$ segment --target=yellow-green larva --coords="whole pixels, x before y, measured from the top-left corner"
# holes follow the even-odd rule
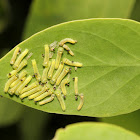
[[[9,79],[6,83],[5,85],[4,92],[7,92],[10,86],[17,78],[15,75]]]
[[[49,48],[48,44],[44,46],[45,50],[45,54],[44,59],[43,66],[47,66],[49,63]]]
[[[70,55],[74,56],[74,54],[72,50],[66,45],[64,43],[63,48],[68,51]]]
[[[45,92],[34,99],[35,102],[39,101],[50,95],[54,93],[54,91],[52,87],[51,89],[50,89],[46,92]]]
[[[82,94],[78,95],[80,96],[80,102],[77,109],[78,111],[81,110],[82,106],[83,108],[84,100],[84,95]]]
[[[34,74],[35,76],[38,81],[41,81],[41,77],[39,73],[38,68],[36,62],[35,58],[34,60],[33,58],[32,63]]]
[[[45,90],[48,90],[48,87],[46,85],[40,90],[42,91],[36,92],[36,93],[29,96],[28,99],[33,99],[37,97],[47,91]]]
[[[60,88],[58,88],[55,92],[55,94],[60,104],[63,111],[67,110],[66,109],[65,103],[63,97],[62,97]]]
[[[19,54],[20,50],[20,48],[18,47],[16,47],[12,57],[10,63],[12,66],[14,64],[18,54]]]
[[[51,79],[54,71],[55,65],[55,59],[52,59],[51,65],[48,73],[48,79]]]
[[[30,74],[25,80],[19,87],[16,91],[15,94],[17,95],[21,94],[21,92],[27,84],[31,81],[32,77]]]
[[[70,81],[69,75],[68,77],[62,80],[61,85],[61,89],[65,99],[65,96],[66,98],[67,93],[65,85],[69,83]]]
[[[27,49],[25,49],[19,56],[15,62],[13,66],[14,69],[17,69],[18,68],[20,63],[24,57],[28,54],[29,50]]]
[[[30,90],[38,86],[39,84],[36,80],[35,82],[30,85],[29,84],[26,88],[25,86],[21,92],[21,94]]]
[[[17,84],[8,91],[9,94],[12,95],[14,94],[21,84],[25,81],[25,77],[21,79],[17,79],[19,80]]]
[[[57,53],[55,66],[55,69],[58,69],[60,62],[64,49],[61,47],[59,47]]]
[[[43,105],[50,102],[54,100],[55,96],[55,94],[52,94],[51,96],[39,102],[39,105]]]
[[[57,87],[58,86],[62,80],[66,75],[69,71],[69,67],[67,66],[65,66],[63,70],[59,76],[56,82]]]
[[[73,44],[77,43],[77,40],[73,40],[72,38],[66,38],[64,39],[59,42],[59,46],[63,46],[64,44],[68,42],[69,43]]]
[[[51,61],[49,61],[49,65],[44,68],[41,81],[42,83],[46,83],[47,82],[48,74],[49,69],[51,64]]]
[[[54,51],[56,46],[57,46],[57,43],[59,42],[55,41],[49,45],[50,49],[50,51]]]
[[[74,80],[74,86],[75,94],[75,98],[77,101],[78,91],[78,77],[75,77]]]
[[[63,59],[63,63],[64,63],[68,65],[78,67],[82,67],[84,65],[81,63],[68,60],[70,59],[64,58]]]
[[[20,73],[17,77],[19,78],[11,84],[10,87],[11,88],[17,85],[20,80],[22,80],[22,78],[26,76],[27,72],[28,71],[24,70],[21,72]]]
[[[11,72],[7,74],[8,79],[9,78],[17,74],[17,70],[12,70]]]
[[[32,89],[29,91],[25,92],[19,96],[21,99],[22,99],[37,92],[41,90],[41,88],[43,87],[40,86],[36,87]]]
[[[51,84],[54,84],[56,81],[58,77],[62,71],[64,66],[63,62],[61,60],[59,67],[56,72],[53,76],[51,80],[50,81]]]

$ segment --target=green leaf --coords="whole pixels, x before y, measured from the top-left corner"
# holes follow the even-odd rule
[[[31,140],[31,139],[35,140],[39,140],[43,139],[43,134],[45,126],[48,122],[49,124],[49,117],[48,113],[42,112],[31,108],[27,108],[26,106],[24,114],[19,124],[18,123],[21,132],[21,136],[22,140]],[[47,123],[46,122],[47,119]]]
[[[139,60],[140,50],[139,48],[140,44],[139,34],[140,32],[140,24],[134,21],[122,19],[92,19],[88,20],[82,20],[69,22],[55,26],[54,26],[36,34],[18,45],[23,51],[27,47],[33,54],[32,59],[36,59],[39,69],[40,73],[42,74],[43,69],[42,65],[43,59],[41,55],[44,51],[44,44],[48,43],[49,44],[56,40],[59,41],[64,38],[69,37],[78,40],[78,43],[74,45],[69,45],[75,54],[74,58],[66,53],[63,56],[75,61],[82,62],[84,67],[78,69],[76,73],[73,68],[72,70],[70,87],[67,88],[68,95],[65,101],[66,105],[66,112],[63,112],[56,98],[53,102],[43,106],[36,105],[33,101],[30,101],[26,98],[23,103],[19,98],[14,96],[12,97],[2,92],[7,79],[6,75],[12,70],[12,68],[9,63],[13,53],[14,49],[11,51],[4,57],[0,61],[0,89],[3,96],[10,98],[16,101],[26,105],[43,111],[57,113],[99,117],[112,116],[131,112],[140,108],[140,85],[139,87],[140,79],[140,67],[140,58]],[[72,79],[75,75],[79,77],[79,93],[83,93],[85,101],[83,107],[81,111],[77,111],[77,106],[79,105],[79,101],[75,101],[74,96],[74,85]],[[33,71],[30,59],[28,65],[26,69],[29,73],[29,74],[33,74]],[[56,56],[56,52],[53,57],[54,59]]]
[[[48,0],[43,1],[41,0],[36,0],[34,1],[33,1],[25,28],[24,33],[24,37],[27,38],[37,32],[53,25],[72,20],[82,19],[93,18],[129,18],[132,10],[135,3],[135,0],[114,0],[116,1],[110,0],[80,0],[80,4],[78,0],[69,0],[71,1],[65,0],[59,0],[61,1],[53,0],[54,1]]]
[[[140,130],[139,132],[140,128],[140,125],[137,124],[140,124],[140,118],[139,120],[140,114],[140,110],[138,110],[136,111],[128,114],[122,115],[111,117],[103,118],[99,119],[104,122],[118,125],[125,128],[138,134],[139,136],[140,134]]]
[[[57,130],[56,135],[55,134],[54,140],[87,140],[92,140],[90,139],[97,140],[130,140],[139,140],[140,138],[135,134],[120,127],[113,125],[111,125],[103,123],[94,123],[88,122],[90,123],[85,122],[87,123],[79,123],[66,126],[66,128],[62,129],[62,128]]]
[[[0,126],[3,127],[1,126],[6,126],[16,123],[21,117],[23,113],[23,105],[17,103],[9,99],[5,98],[0,98]]]

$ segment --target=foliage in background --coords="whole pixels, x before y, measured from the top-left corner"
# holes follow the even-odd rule
[[[85,122],[87,123],[80,123],[69,125],[64,129],[61,129],[63,128],[57,130],[54,140],[87,140],[92,140],[90,139],[97,140],[140,140],[140,137],[139,137],[133,133],[122,128],[114,125],[111,125],[103,123],[89,123]]]

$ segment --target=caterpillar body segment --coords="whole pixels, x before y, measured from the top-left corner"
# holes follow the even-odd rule
[[[47,81],[49,68],[50,68],[51,63],[50,60],[48,66],[44,68],[41,81],[42,83],[46,83]]]
[[[33,99],[37,97],[42,94],[48,90],[48,87],[46,85],[40,90],[42,91],[36,92],[36,93],[29,96],[28,99]]]
[[[19,87],[25,80],[25,76],[23,79],[17,79],[19,80],[17,84],[16,82],[16,86],[15,84],[8,92],[10,95],[13,95]]]
[[[59,76],[56,82],[57,87],[58,86],[62,80],[67,74],[69,71],[69,67],[67,66],[65,66],[63,70]]]
[[[24,70],[17,76],[19,78],[13,82],[10,86],[10,88],[14,87],[15,86],[21,81],[23,81],[23,78],[26,76],[27,72],[28,71]]]
[[[41,88],[43,87],[40,86],[36,87],[32,89],[29,91],[25,92],[19,96],[21,99],[22,99],[37,92],[41,90]]]
[[[16,91],[15,93],[16,95],[20,95],[25,86],[31,81],[32,77],[30,74],[25,80],[19,87]]]
[[[64,63],[68,65],[78,67],[82,67],[84,65],[81,63],[68,60],[70,59],[64,58],[63,59],[63,63]]]
[[[51,96],[39,102],[39,105],[43,105],[48,103],[54,100],[55,96],[55,94],[52,94]]]
[[[21,71],[27,64],[27,60],[25,58],[19,65],[18,69],[17,67],[17,72]]]
[[[38,86],[39,84],[36,80],[35,82],[30,85],[29,84],[26,88],[25,86],[21,91],[21,94],[30,90]]]
[[[59,42],[59,46],[63,46],[65,43],[69,43],[73,44],[77,43],[77,40],[73,40],[72,38],[66,38],[64,39]]]
[[[11,59],[10,64],[13,65],[14,64],[18,54],[19,54],[20,50],[19,46],[18,48],[17,46],[16,48]]]
[[[75,77],[74,80],[74,86],[75,94],[75,98],[77,101],[78,91],[78,77]]]
[[[56,46],[57,48],[57,43],[59,42],[55,41],[49,45],[50,49],[50,51],[55,51]]]
[[[53,76],[51,80],[50,81],[51,84],[54,84],[62,71],[64,66],[63,62],[61,60],[59,67],[56,72]]]
[[[39,101],[50,95],[54,93],[54,91],[52,87],[51,89],[50,89],[46,92],[45,92],[39,96],[34,99],[35,102]]]
[[[65,85],[69,83],[70,81],[69,75],[68,77],[62,80],[61,85],[61,89],[65,99],[65,96],[66,98],[67,93]]]
[[[49,63],[49,46],[47,45],[44,46],[45,50],[45,55],[44,59],[43,66],[47,66]]]
[[[78,95],[80,96],[80,102],[77,109],[78,111],[81,110],[82,106],[83,108],[84,100],[84,95],[82,94]]]
[[[39,73],[38,68],[36,62],[35,58],[34,60],[33,58],[32,63],[34,74],[35,76],[38,81],[41,81],[41,77]]]
[[[60,62],[64,49],[61,47],[59,47],[57,53],[55,66],[55,69],[58,69]]]
[[[4,92],[8,92],[8,90],[11,84],[16,80],[17,80],[17,77],[15,75],[9,79],[6,83],[5,85]]]
[[[66,45],[64,43],[63,48],[68,51],[68,53],[72,56],[74,56],[74,54],[72,50]]]
[[[63,111],[67,110],[66,109],[65,103],[63,97],[62,97],[60,88],[58,88],[55,92],[55,94],[60,104]]]
[[[11,72],[7,74],[8,79],[9,78],[17,74],[17,70],[12,70]]]
[[[27,54],[28,54],[29,50],[27,49],[25,49],[19,56],[15,62],[13,66],[14,69],[17,69],[19,67],[20,63]]]
[[[48,79],[51,79],[54,71],[55,65],[55,59],[52,59],[51,65],[48,73]]]

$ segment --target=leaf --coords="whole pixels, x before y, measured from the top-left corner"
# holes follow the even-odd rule
[[[65,0],[58,1],[56,0],[52,1],[48,0],[43,1],[39,0],[34,0],[36,1],[33,1],[25,28],[24,33],[24,38],[27,38],[37,32],[53,25],[72,20],[82,19],[93,18],[129,18],[132,10],[135,3],[135,0],[118,0],[114,1],[110,0],[80,0],[80,4],[78,0],[69,0],[71,1]]]
[[[69,114],[88,116],[100,117],[113,116],[127,113],[131,112],[140,108],[140,89],[139,85],[140,79],[140,70],[139,66],[140,62],[139,60],[140,48],[139,50],[140,42],[139,36],[140,28],[140,24],[134,21],[121,19],[92,19],[88,20],[82,20],[69,22],[54,26],[36,34],[18,45],[23,51],[27,47],[33,54],[32,59],[36,59],[39,69],[41,74],[43,69],[42,64],[43,60],[41,55],[44,51],[44,44],[48,43],[49,44],[56,40],[59,41],[64,38],[69,37],[76,39],[79,42],[73,46],[69,45],[75,54],[74,58],[65,53],[63,56],[75,61],[82,62],[84,66],[76,71],[72,70],[70,87],[67,88],[68,95],[65,101],[66,105],[66,112],[63,112],[56,98],[53,102],[43,106],[36,105],[33,101],[30,101],[26,98],[23,102],[15,96],[11,97],[3,92],[4,86],[7,80],[6,76],[12,69],[9,63],[13,53],[14,49],[11,51],[4,57],[0,61],[0,89],[3,96],[10,98],[16,101],[26,105],[46,112],[50,112],[64,114]],[[79,78],[78,86],[79,88],[79,93],[83,93],[85,101],[83,107],[81,111],[77,111],[77,106],[79,105],[79,101],[75,101],[74,96],[74,85],[71,79],[76,76],[80,77]],[[33,74],[32,65],[30,60],[26,69],[30,73],[28,74]],[[55,58],[56,54],[52,57]]]
[[[57,130],[56,133],[54,140],[87,140],[92,140],[90,139],[97,140],[121,140],[119,139],[126,140],[139,140],[140,138],[140,137],[139,137],[133,133],[122,128],[114,125],[104,124],[106,123],[94,123],[88,122],[90,123],[85,122],[87,123],[79,123],[66,126],[66,128],[62,129],[62,128]]]
[[[9,99],[5,98],[0,98],[0,126],[3,127],[1,126],[6,126],[16,123],[21,117],[23,113],[23,107],[22,105],[15,102]]]
[[[49,124],[49,118],[48,113],[42,112],[34,109],[28,108],[26,106],[24,114],[19,124],[18,125],[20,126],[21,136],[22,140],[31,140],[31,139],[35,140],[39,140],[43,139],[44,134],[43,136],[43,134],[45,126],[48,122]],[[46,122],[46,120],[48,120],[47,123]]]
[[[140,122],[140,118],[139,120],[140,114],[140,110],[138,110],[136,111],[128,114],[116,116],[114,117],[100,118],[100,120],[104,122],[118,125],[125,128],[126,129],[127,129],[136,133],[139,135],[140,135],[140,131],[138,130],[140,130],[140,126],[138,125]]]

